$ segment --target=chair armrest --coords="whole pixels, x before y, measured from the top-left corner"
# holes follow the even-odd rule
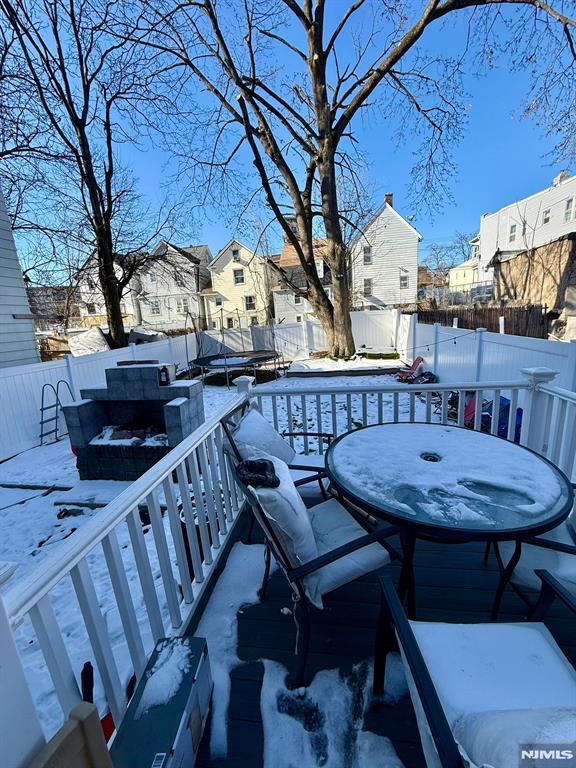
[[[340,559],[373,543],[377,543],[385,539],[398,534],[401,530],[395,526],[388,526],[378,528],[372,532],[352,540],[296,568],[290,570],[287,574],[290,581],[297,581],[314,572]]]
[[[553,541],[538,537],[532,537],[524,540],[523,543],[534,546],[566,554],[576,555],[576,545]]]
[[[557,579],[548,571],[541,569],[537,569],[535,573],[541,581],[541,592],[537,603],[530,617],[533,620],[539,620],[545,615],[548,609],[556,598],[560,599],[569,609],[576,613],[576,597]]]
[[[462,768],[463,764],[459,751],[433,682],[413,632],[390,577],[379,577],[382,592],[383,604],[387,611],[387,617],[395,631],[406,663],[410,670],[425,716],[442,768]]]
[[[327,474],[319,471],[312,474],[294,481],[295,487],[299,487],[306,484],[313,482],[317,482],[325,478]],[[290,467],[292,470],[293,468],[298,469],[298,467],[292,467],[292,464]]]

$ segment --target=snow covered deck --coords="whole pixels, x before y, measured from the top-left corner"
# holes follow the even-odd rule
[[[370,667],[380,597],[374,574],[336,591],[326,599],[325,611],[313,611],[308,676],[311,685],[303,697],[283,687],[284,672],[292,666],[295,635],[289,586],[279,571],[272,575],[268,598],[262,603],[247,591],[244,598],[249,604],[237,611],[237,645],[235,628],[224,642],[217,640],[216,649],[222,659],[222,648],[227,646],[226,665],[237,664],[231,671],[227,727],[223,715],[222,693],[224,670],[216,692],[217,731],[213,744],[219,757],[211,753],[211,725],[205,733],[197,768],[244,768],[249,765],[276,768],[327,766],[331,768],[401,768],[425,768],[414,712],[399,665],[394,665],[389,690],[397,700],[360,713],[370,704]],[[447,545],[419,542],[416,557],[417,609],[421,620],[460,622],[488,621],[499,572],[493,556],[487,566],[482,565],[483,544]],[[244,575],[252,558],[254,583],[260,573],[262,549],[256,532],[253,546],[235,545],[220,580],[238,584],[238,565]],[[576,663],[576,639],[573,632],[573,615],[557,601],[546,622],[571,662]],[[510,588],[505,594],[501,621],[519,621],[525,616],[526,607]],[[221,610],[236,612],[237,604],[233,599],[226,604],[215,591],[206,613],[210,619],[197,632],[220,629],[212,617]],[[400,568],[394,564],[391,571],[397,576]],[[227,748],[226,757],[220,752],[224,744]]]

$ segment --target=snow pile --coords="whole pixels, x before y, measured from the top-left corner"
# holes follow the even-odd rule
[[[235,365],[233,366],[247,365],[251,362],[249,358],[243,357],[234,357],[229,357],[217,358],[211,361],[211,366],[220,366],[224,367],[227,365]]]
[[[285,688],[286,669],[276,662],[264,661],[265,671],[261,694],[261,711],[264,733],[264,768],[284,768],[322,766],[332,768],[403,768],[389,739],[363,730],[364,716],[370,698],[370,666],[366,663],[357,665],[349,677],[342,677],[338,670],[321,670],[308,688],[290,691]]]
[[[106,445],[146,446],[168,445],[167,433],[160,433],[152,434],[152,428],[148,429],[145,438],[136,436],[121,438],[114,435],[123,429],[114,425],[108,425],[103,427],[102,432],[95,436],[90,442],[91,445],[101,446]]]
[[[510,526],[523,524],[560,503],[563,490],[552,468],[535,455],[507,441],[478,432],[454,427],[419,424],[388,424],[352,433],[334,447],[333,460],[342,484],[359,493],[367,501],[427,519],[455,524],[463,523],[479,526],[500,524]]]
[[[137,721],[153,707],[165,705],[176,695],[185,676],[190,671],[190,649],[184,641],[172,641],[166,640],[161,648],[155,664],[149,672],[141,698],[134,717]]]
[[[343,359],[321,358],[310,358],[293,362],[290,366],[289,372],[325,372],[355,370],[384,368],[385,369],[397,369],[403,367],[402,362],[398,359],[370,359],[360,356],[355,356],[347,360]]]
[[[110,347],[99,327],[94,327],[81,333],[68,336],[67,338],[71,354],[74,356],[81,356],[105,351],[109,351]]]
[[[237,655],[237,614],[242,607],[259,602],[258,592],[264,573],[264,546],[236,543],[230,553],[226,567],[218,580],[195,633],[196,635],[207,639],[212,676],[214,685],[212,704],[211,749],[212,758],[225,757],[227,752],[227,717],[231,684],[230,672],[241,663]]]

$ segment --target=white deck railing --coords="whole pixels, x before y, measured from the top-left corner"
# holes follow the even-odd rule
[[[11,733],[26,712],[26,728],[19,727],[10,738],[29,739],[29,753],[13,762],[16,768],[25,765],[42,737],[34,704],[28,690],[12,634],[20,622],[30,617],[64,716],[79,701],[78,668],[74,670],[58,619],[58,604],[52,605],[58,585],[69,576],[109,707],[117,724],[126,708],[125,669],[118,669],[88,562],[97,550],[101,553],[111,585],[131,663],[130,674],[141,675],[150,648],[145,645],[134,596],[134,581],[141,591],[140,608],[145,614],[153,641],[166,634],[184,632],[238,514],[240,500],[225,463],[223,453],[224,435],[219,421],[251,398],[280,432],[321,432],[337,434],[366,425],[396,421],[419,421],[468,426],[517,440],[517,409],[522,409],[520,443],[546,455],[572,477],[576,450],[576,393],[552,386],[555,373],[546,369],[524,369],[518,380],[477,383],[465,382],[412,386],[404,384],[357,386],[352,378],[349,386],[331,386],[328,378],[321,388],[291,380],[253,388],[250,376],[237,378],[238,396],[217,416],[203,425],[99,513],[4,594],[5,614],[0,601],[0,645],[7,661],[0,668],[3,702],[20,699],[18,716],[0,701],[0,738]],[[291,437],[290,441],[300,453],[325,452],[326,442],[318,437]],[[130,547],[135,573],[126,574],[126,555],[119,546],[119,526],[126,526],[129,534],[122,541]],[[139,509],[143,505],[149,511],[151,535],[144,537]],[[509,401],[508,416],[501,414],[502,397]],[[466,406],[472,392],[477,395],[473,407]],[[490,405],[495,418],[486,413],[488,401]]]
[[[144,633],[155,642],[166,635],[182,633],[205,588],[207,577],[217,562],[222,546],[237,518],[240,500],[223,454],[224,434],[219,419],[231,413],[246,400],[238,395],[218,416],[205,423],[65,541],[53,552],[3,594],[5,612],[4,621],[13,631],[29,616],[64,718],[82,698],[77,680],[80,670],[73,667],[68,646],[58,619],[58,605],[53,605],[54,589],[69,576],[72,584],[71,599],[76,598],[106,700],[115,723],[119,723],[127,706],[125,682],[133,672],[138,679],[145,667],[151,647],[145,647]],[[98,594],[87,558],[98,555],[100,567],[106,567],[132,668],[118,670],[107,621],[101,609],[102,593]],[[29,721],[21,724],[12,736],[25,741],[28,734],[36,734],[36,744],[41,731],[37,717],[31,718],[28,710]],[[140,513],[144,508],[149,516],[151,534],[145,537]],[[127,527],[122,550],[119,541],[120,525]],[[0,620],[0,645],[4,654],[6,645]],[[127,573],[126,560],[133,562],[135,572]],[[136,597],[140,598],[138,607],[146,616],[137,615]],[[2,698],[11,696],[3,688]]]

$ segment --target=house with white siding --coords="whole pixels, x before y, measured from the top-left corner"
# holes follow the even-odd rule
[[[35,329],[27,297],[22,273],[2,192],[0,190],[0,368],[30,364],[40,362],[35,335]]]
[[[211,277],[211,287],[204,289],[203,294],[207,326],[212,329],[243,327],[266,323],[268,318],[269,308],[270,281],[269,268],[264,258],[256,254],[250,248],[233,238],[217,255],[208,266]]]
[[[493,213],[485,213],[481,218],[477,252],[473,255],[478,256],[481,273],[487,269],[489,264],[496,255],[501,262],[518,253],[547,245],[574,231],[576,224],[576,176],[569,177],[566,172],[562,172],[553,181],[551,186],[530,196],[510,204]]]
[[[207,245],[182,247],[161,240],[149,257],[132,278],[120,301],[125,328],[140,325],[156,330],[183,329],[187,319],[191,314],[201,327],[205,325],[203,290],[211,283],[208,265],[211,260],[211,252]],[[107,321],[104,300],[99,285],[96,265],[84,270],[79,286],[81,320],[84,326],[105,325]],[[122,273],[121,264],[116,264],[116,270],[119,277]]]
[[[419,244],[422,237],[412,225],[394,209],[392,194],[387,194],[384,202],[360,233],[353,240],[350,247],[351,259],[350,267],[353,302],[355,308],[374,309],[385,306],[416,303],[417,292]]]
[[[277,323],[289,323],[302,322],[315,317],[313,309],[307,299],[293,288],[306,290],[306,277],[295,249],[292,245],[285,240],[282,252],[271,259],[284,271],[287,279],[277,278],[273,291],[274,316]],[[313,244],[316,268],[329,299],[331,296],[331,273],[323,259],[325,240],[315,240]]]

